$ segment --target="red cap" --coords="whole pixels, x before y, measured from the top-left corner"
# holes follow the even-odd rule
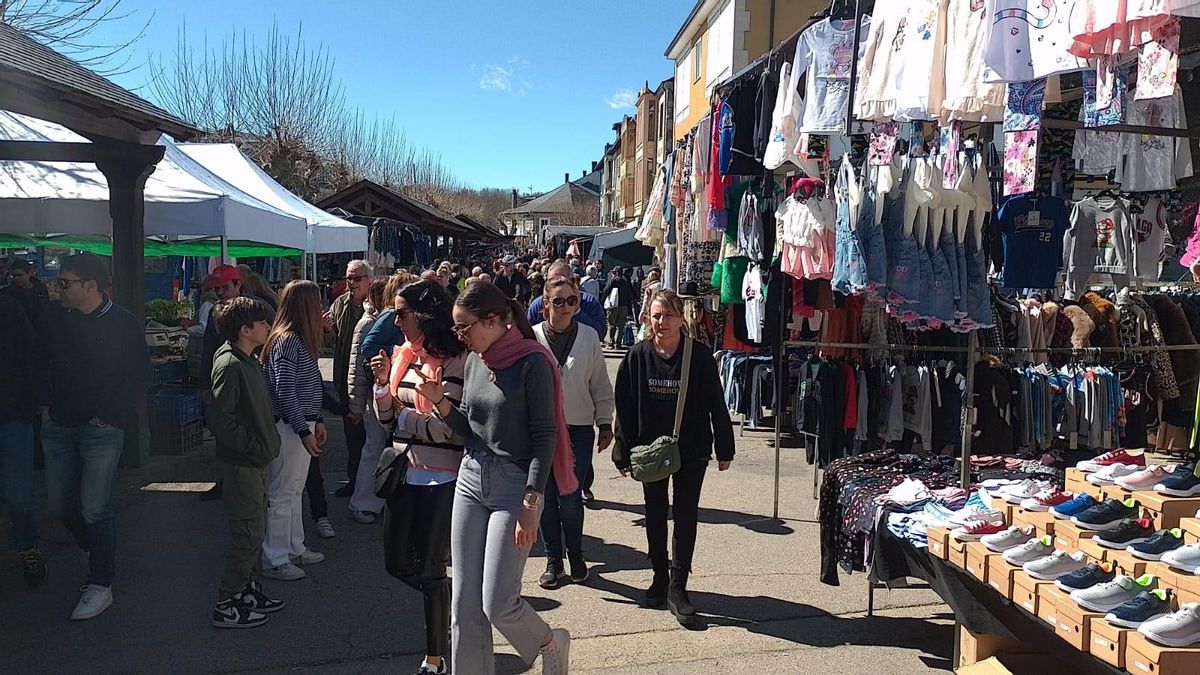
[[[226,285],[232,281],[240,281],[240,273],[237,267],[226,265],[220,265],[211,272],[206,284],[207,288],[218,288]]]

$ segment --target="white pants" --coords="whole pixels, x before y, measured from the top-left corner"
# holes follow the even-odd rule
[[[268,467],[268,498],[266,535],[262,547],[262,567],[276,567],[289,562],[289,558],[302,555],[305,551],[302,493],[305,485],[311,458],[300,438],[287,423],[280,421],[276,423],[281,440],[279,454]],[[315,430],[315,423],[310,421],[309,430]]]
[[[374,495],[374,474],[384,446],[387,441],[387,431],[378,420],[372,406],[367,407],[362,417],[365,428],[365,441],[357,468],[354,492],[349,502],[349,510],[354,511],[364,511],[378,514],[382,512],[386,502]]]

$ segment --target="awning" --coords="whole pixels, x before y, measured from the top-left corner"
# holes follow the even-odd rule
[[[150,236],[185,237],[223,237],[302,250],[307,246],[307,221],[255,199],[199,165],[169,140],[161,139],[166,154],[145,183],[145,235]],[[42,235],[53,233],[96,236],[111,235],[107,180],[95,165],[86,163],[0,161],[0,233]],[[85,143],[89,140],[57,124],[0,110],[0,139],[9,140]]]
[[[68,235],[45,235],[37,236],[0,234],[0,248],[21,248],[39,246],[56,246],[86,251],[111,257],[112,249],[111,237],[104,236]],[[170,240],[159,238],[149,238],[144,241],[143,252],[146,257],[157,257],[173,255],[183,256],[216,257],[222,254],[220,238],[205,237]],[[227,247],[228,255],[234,258],[265,257],[286,257],[303,255],[303,250],[245,241],[229,241]]]
[[[628,265],[639,266],[653,264],[654,249],[643,244],[634,237],[639,226],[633,226],[596,235],[592,243],[592,257],[603,260],[607,266],[618,265]]]
[[[364,226],[355,224],[333,215],[311,204],[288,190],[272,178],[234,144],[184,143],[177,146],[190,157],[212,172],[244,192],[280,210],[304,219],[308,224],[307,251],[311,253],[337,253],[366,251],[368,244],[368,229]]]

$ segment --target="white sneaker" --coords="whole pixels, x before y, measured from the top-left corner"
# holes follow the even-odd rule
[[[111,606],[113,599],[111,588],[103,586],[90,584],[80,588],[82,595],[71,615],[71,620],[87,620],[95,617],[102,613]]]
[[[542,675],[568,675],[569,669],[569,659],[570,635],[566,629],[552,629],[551,634],[551,641],[540,649],[542,660]]]
[[[1044,483],[1030,479],[1027,479],[1018,484],[1004,487],[994,494],[999,497],[1012,504],[1019,504],[1024,500],[1033,497],[1047,487]]]
[[[1113,464],[1088,475],[1086,479],[1089,483],[1099,486],[1112,485],[1116,483],[1116,479],[1129,476],[1135,473],[1141,472],[1141,468],[1135,465],[1117,464]]]
[[[1035,579],[1046,581],[1053,581],[1061,576],[1075,572],[1087,565],[1087,556],[1082,552],[1077,552],[1070,554],[1057,550],[1047,556],[1023,564],[1024,571]]]
[[[320,537],[328,539],[336,537],[336,533],[331,523],[327,517],[323,517],[316,521],[316,528]]]
[[[289,556],[291,562],[296,565],[311,565],[323,562],[326,558],[325,554],[311,550],[305,550],[300,556]]]
[[[1172,647],[1187,647],[1200,643],[1200,603],[1185,603],[1180,609],[1172,614],[1143,623],[1137,630],[1153,642]]]
[[[977,506],[972,506],[952,514],[946,521],[947,525],[952,527],[960,527],[974,521],[983,521],[991,523],[1000,524],[1004,524],[1004,514],[1000,511]]]
[[[265,577],[286,581],[298,580],[306,576],[305,571],[292,563],[288,562],[278,566],[263,569],[260,574]]]
[[[1021,528],[1012,526],[1003,532],[997,534],[981,536],[980,541],[985,547],[994,552],[1002,553],[1026,543],[1034,537],[1034,527]]]
[[[1161,561],[1172,568],[1184,571],[1193,574],[1200,574],[1200,544],[1188,544],[1162,554]]]
[[[1037,560],[1052,554],[1055,550],[1052,545],[1053,539],[1049,534],[1037,539],[1031,538],[1024,543],[1003,552],[1003,559],[1013,565],[1020,565]]]
[[[1124,476],[1118,477],[1114,481],[1116,485],[1133,491],[1146,490],[1152,490],[1154,486],[1172,474],[1175,469],[1175,465],[1153,465]]]
[[[361,524],[372,524],[377,521],[375,514],[368,511],[351,511],[352,518],[357,522]]]
[[[1108,612],[1137,596],[1141,591],[1154,589],[1156,585],[1155,577],[1147,574],[1136,580],[1125,575],[1117,575],[1113,580],[1071,592],[1068,596],[1081,607],[1088,610],[1098,612]]]

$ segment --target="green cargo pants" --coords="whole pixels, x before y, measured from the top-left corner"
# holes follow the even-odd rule
[[[220,585],[219,601],[233,597],[242,591],[251,580],[266,532],[267,467],[257,468],[221,463],[222,494],[231,533],[231,546]]]

